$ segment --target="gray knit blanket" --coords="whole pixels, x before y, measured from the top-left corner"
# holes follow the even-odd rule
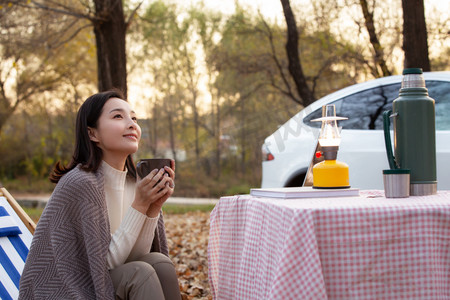
[[[110,228],[104,192],[104,183],[103,174],[99,171],[95,173],[82,171],[78,166],[66,174],[61,178],[48,202],[38,223],[20,281],[19,299],[114,299],[114,290],[108,269],[106,259],[111,237]],[[152,250],[168,255],[168,250],[163,219],[161,213],[155,235]]]

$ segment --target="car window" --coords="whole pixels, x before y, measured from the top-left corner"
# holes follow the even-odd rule
[[[429,92],[429,96],[435,100],[435,110],[436,130],[450,130],[450,82],[440,81],[436,81],[428,82],[428,80],[426,84]]]
[[[400,83],[390,85],[380,86],[365,90],[345,97],[331,103],[336,106],[336,116],[347,117],[348,120],[339,121],[338,125],[346,129],[382,129],[383,125],[382,118],[383,111],[392,109],[392,101],[397,98],[400,87]],[[321,122],[310,122],[311,120],[321,117],[321,108],[319,108],[304,119],[305,124],[314,127],[321,127]]]
[[[383,129],[383,124],[382,115],[384,111],[392,109],[392,103],[398,96],[401,83],[391,84],[392,85],[379,86],[350,95],[330,103],[336,105],[336,113],[338,116],[347,117],[348,120],[339,121],[338,125],[345,129],[360,129],[371,130],[375,129],[379,130]],[[450,82],[442,81],[427,81],[426,84],[431,98],[435,99],[436,103],[436,130],[450,130]],[[322,122],[311,122],[312,119],[320,118],[322,113],[321,107],[303,119],[306,124],[312,127],[320,127]]]

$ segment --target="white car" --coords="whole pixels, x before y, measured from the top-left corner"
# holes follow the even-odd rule
[[[383,131],[383,111],[392,109],[392,101],[398,97],[402,75],[397,75],[377,79],[362,83],[353,85],[328,95],[316,101],[302,110],[266,139],[262,147],[263,156],[262,169],[262,188],[302,186],[307,172],[315,153],[321,122],[311,122],[311,120],[321,117],[323,105],[332,104],[336,105],[336,115],[349,118],[344,121],[338,121],[338,126],[342,126],[341,139],[337,159],[349,165],[350,186],[362,189],[383,189],[382,170],[389,169]],[[437,170],[438,189],[450,190],[450,72],[425,72],[424,76],[430,97],[435,99]]]

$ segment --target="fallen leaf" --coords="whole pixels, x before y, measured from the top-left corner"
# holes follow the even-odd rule
[[[212,299],[208,278],[208,268],[207,251],[209,232],[209,213],[205,212],[190,212],[183,214],[164,214],[165,223],[169,249],[169,254],[176,267],[182,299],[201,299],[208,300]]]

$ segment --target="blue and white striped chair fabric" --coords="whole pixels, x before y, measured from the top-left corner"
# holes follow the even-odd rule
[[[28,229],[23,223],[4,197],[0,197],[0,299],[6,300],[9,299],[17,299],[18,297],[19,285],[20,277],[22,273],[27,255],[31,244],[32,235]]]

